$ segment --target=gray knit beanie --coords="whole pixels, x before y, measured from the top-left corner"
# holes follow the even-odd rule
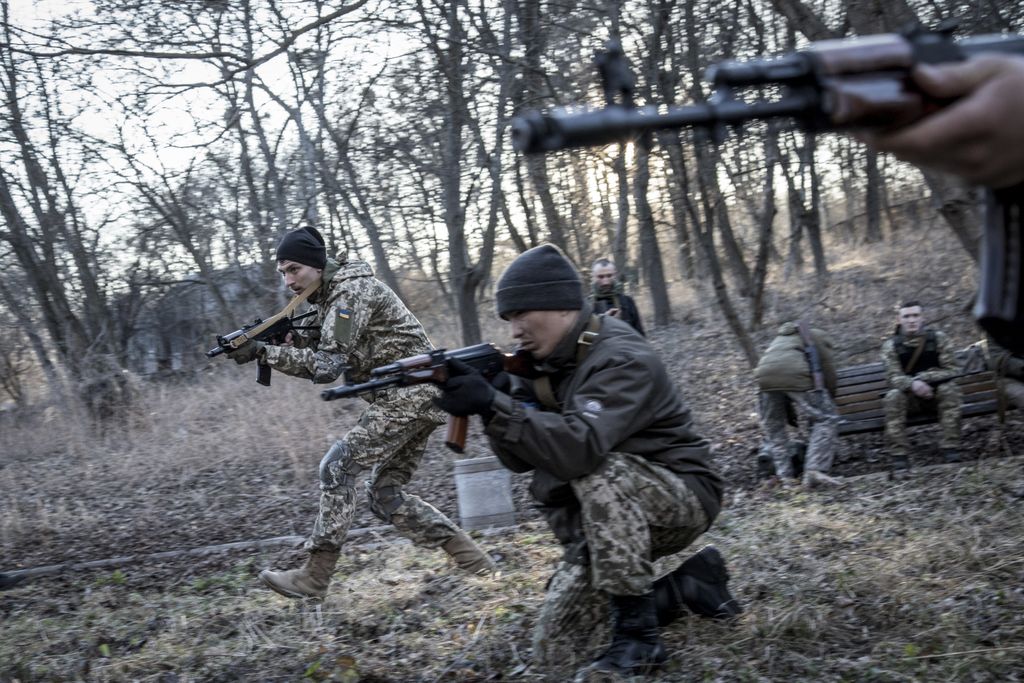
[[[291,261],[322,270],[326,264],[326,251],[325,242],[321,234],[314,228],[308,226],[286,233],[277,247],[276,257],[278,262],[285,261]]]
[[[580,310],[584,304],[582,281],[577,270],[565,255],[555,245],[545,244],[522,253],[508,266],[497,282],[496,296],[497,314],[503,318],[509,313],[516,311],[543,310]]]

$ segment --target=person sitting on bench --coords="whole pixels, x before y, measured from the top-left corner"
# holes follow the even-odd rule
[[[891,466],[895,470],[904,470],[910,467],[908,439],[906,433],[906,418],[908,414],[936,412],[943,431],[940,446],[944,460],[948,463],[960,462],[960,430],[962,395],[956,382],[959,372],[952,343],[949,337],[941,331],[925,328],[922,305],[916,301],[907,301],[898,308],[898,324],[894,335],[882,345],[882,359],[890,389],[884,397],[885,433],[890,445]]]

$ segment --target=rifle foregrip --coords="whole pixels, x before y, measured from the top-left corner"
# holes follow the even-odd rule
[[[464,416],[453,416],[449,417],[445,442],[448,447],[455,452],[460,454],[464,452],[468,429],[468,418]]]

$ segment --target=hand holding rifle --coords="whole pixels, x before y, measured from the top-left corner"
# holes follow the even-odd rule
[[[493,344],[484,343],[453,350],[437,349],[430,352],[402,359],[388,365],[372,369],[370,380],[363,383],[342,385],[321,392],[322,399],[328,401],[340,398],[369,395],[389,388],[431,383],[441,387],[443,394],[434,403],[451,415],[445,445],[461,454],[465,447],[469,415],[480,414],[486,419],[496,386],[500,387],[507,383],[507,373],[525,377],[537,376],[531,355],[526,352],[506,353]]]
[[[996,188],[1008,187],[1024,181],[1024,57],[1005,55],[980,55],[963,63],[940,65],[920,65],[912,71],[913,83],[930,99],[952,103],[915,124],[896,130],[862,134],[859,138],[879,151],[891,152],[900,159],[939,171],[956,174],[969,182]]]
[[[807,48],[778,57],[746,61],[730,60],[712,66],[707,75],[715,90],[706,102],[688,106],[662,105],[633,106],[627,66],[610,67],[607,60],[625,60],[620,46],[613,42],[598,61],[607,103],[601,108],[558,108],[546,113],[523,111],[511,124],[513,148],[531,154],[635,140],[650,145],[652,132],[688,127],[709,130],[712,141],[721,142],[728,128],[763,119],[789,119],[806,131],[851,130],[875,146],[922,165],[955,172],[970,181],[986,183],[986,214],[981,253],[980,289],[973,309],[976,322],[1001,346],[1015,353],[1024,353],[1024,130],[1024,36],[1008,34],[981,35],[954,41],[955,24],[949,21],[932,32],[917,26],[905,32],[814,42]],[[780,94],[776,97],[762,97],[766,87]]]

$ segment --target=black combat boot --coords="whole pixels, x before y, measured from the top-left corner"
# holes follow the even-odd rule
[[[723,558],[714,546],[709,545],[702,549],[669,574],[655,582],[654,591],[659,625],[664,626],[682,615],[684,606],[694,613],[703,617],[725,619],[735,617],[742,613],[742,608],[729,592],[727,585],[729,577]]]
[[[776,469],[772,456],[763,452],[756,457],[756,469],[758,482],[765,481],[776,475]]]
[[[894,471],[906,471],[911,469],[911,465],[908,456],[902,452],[898,451],[891,453],[890,461],[891,469]]]
[[[628,676],[650,674],[666,661],[667,655],[659,635],[653,592],[638,596],[610,596],[610,613],[613,631],[611,645],[600,657],[580,673],[583,680],[589,680],[587,674],[610,673]]]

